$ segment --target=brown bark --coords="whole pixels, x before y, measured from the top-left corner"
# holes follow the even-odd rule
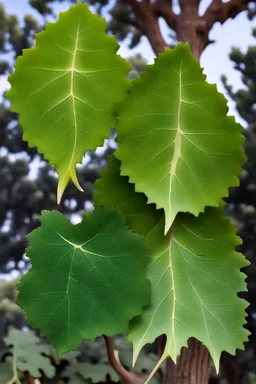
[[[112,367],[117,373],[124,381],[125,383],[134,384],[143,384],[143,382],[139,379],[140,378],[131,372],[127,371],[123,365],[118,361],[114,353],[114,349],[110,338],[109,337],[104,335],[105,342],[107,350],[108,358],[109,362]]]
[[[209,6],[208,7],[203,17],[209,21],[212,27],[215,22],[220,22],[222,25],[227,19],[231,18],[235,18],[239,13],[248,9],[248,4],[251,2],[256,2],[252,0],[231,0],[225,3],[224,3],[220,0],[213,0]]]
[[[208,21],[203,17],[199,16],[198,11],[200,0],[180,0],[181,14],[180,12],[179,18],[176,29],[177,39],[180,42],[184,43],[189,42],[191,50],[194,56],[199,60],[201,55],[203,51],[210,42],[209,38],[209,34],[210,28]]]
[[[138,1],[136,0],[120,0],[118,1],[129,5],[133,11],[136,17],[136,27],[147,37],[152,48],[156,56],[164,51],[164,47],[168,45],[167,44],[164,39],[161,33],[159,26],[158,17],[158,13],[155,8],[155,4],[151,3],[147,0]],[[131,25],[131,23],[126,23]]]
[[[25,379],[28,384],[35,384],[35,380],[34,379],[30,374],[26,372],[24,375]]]
[[[229,384],[242,384],[246,382],[245,378],[246,376],[246,370],[242,369],[240,365],[236,356],[232,356],[225,352],[222,355],[221,362],[221,366],[223,375]]]
[[[147,9],[148,8],[144,8],[142,12],[142,16],[144,21],[144,33],[148,39],[151,46],[156,56],[163,52],[165,47],[167,46],[167,44],[164,39],[161,33],[159,26],[158,20],[155,16],[152,10],[149,13]]]
[[[204,22],[200,24],[197,20],[192,19],[192,17],[182,17],[182,18],[177,28],[176,32],[178,41],[184,43],[189,42],[191,50],[195,58],[199,60],[203,51],[204,51],[205,47],[211,43],[208,37],[208,32],[203,26]]]
[[[210,371],[209,370],[209,359],[210,359],[208,350],[198,341],[194,338],[190,338],[188,342],[188,348],[182,348],[181,354],[175,366],[171,359],[168,359],[167,364],[167,369],[165,377],[163,384],[208,384]]]
[[[135,20],[122,20],[127,24],[131,25],[135,27],[148,38],[150,44],[156,55],[162,52],[167,44],[164,39],[160,31],[158,21],[159,17],[163,17],[169,27],[175,31],[177,35],[177,40],[182,43],[189,42],[193,54],[198,60],[206,47],[212,42],[209,38],[209,33],[214,24],[219,21],[222,25],[228,18],[235,18],[241,12],[248,9],[248,4],[256,1],[248,0],[233,0],[223,3],[222,0],[212,0],[203,16],[199,16],[198,11],[200,0],[179,0],[181,11],[179,15],[174,13],[172,7],[172,0],[156,0],[153,2],[146,0],[139,1],[135,0],[117,0],[130,5],[135,15]]]

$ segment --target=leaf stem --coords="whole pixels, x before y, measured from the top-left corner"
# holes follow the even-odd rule
[[[109,362],[110,364],[120,377],[126,382],[133,384],[143,384],[143,383],[134,373],[127,371],[121,363],[117,360],[115,355],[114,353],[114,349],[110,337],[103,335],[103,336],[105,340],[107,350]]]
[[[22,384],[19,379],[17,369],[16,358],[13,356],[12,366],[13,370],[13,375],[12,379],[6,384]]]

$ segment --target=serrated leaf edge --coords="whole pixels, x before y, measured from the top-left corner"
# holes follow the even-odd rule
[[[139,234],[134,232],[126,225],[125,221],[125,217],[118,208],[98,208],[93,212],[96,214],[103,210],[111,212],[111,211],[119,214],[120,221],[122,219],[123,224],[124,228],[138,238],[143,238],[143,236]],[[76,224],[72,224],[68,219],[68,218],[56,210],[43,210],[41,215],[38,218],[39,222],[43,225],[44,219],[45,217],[50,215],[53,213],[57,213],[67,220],[66,221],[70,223],[75,227],[80,225],[81,223]],[[142,305],[130,315],[130,319],[128,319],[126,329],[124,329],[118,333],[108,334],[109,337],[115,336],[121,333],[128,333],[129,327],[129,321],[134,317],[138,316],[141,312],[143,307],[149,303]],[[38,328],[38,325],[33,322],[27,312],[23,309],[26,314],[28,323],[35,329],[39,329],[40,333],[40,337],[46,337],[51,344],[51,335],[45,333],[43,328]],[[62,350],[56,347],[55,346],[56,354],[58,358],[65,353],[76,350],[80,344],[70,350]],[[18,306],[19,304],[20,288],[23,284],[23,279],[28,274],[25,274],[21,279],[16,286],[18,291],[17,297],[15,302]],[[29,259],[31,263],[31,267],[29,271],[33,268],[33,256],[32,259],[30,253],[32,245],[30,244],[26,249],[26,254]],[[33,230],[30,234],[25,237],[31,242],[34,235],[41,229],[41,225]],[[86,338],[86,340],[94,341],[100,335],[96,335],[91,338]],[[88,219],[91,215],[87,217],[84,216],[83,220]],[[146,278],[149,286],[150,286],[149,278]]]
[[[35,45],[31,48],[22,49],[22,55],[17,58],[14,67],[14,71],[8,76],[8,81],[12,86],[12,81],[16,76],[16,72],[23,57],[27,57],[32,53],[33,55],[36,50],[40,49],[40,39],[47,35],[50,29],[72,9],[80,7],[86,8],[90,13],[92,17],[103,24],[106,32],[106,22],[105,18],[100,17],[96,14],[92,13],[86,3],[79,1],[76,5],[70,6],[68,10],[60,13],[57,22],[47,22],[46,26],[44,30],[35,34]],[[84,155],[83,154],[78,162],[71,167],[72,160],[74,156],[76,140],[75,139],[72,157],[63,181],[58,180],[57,197],[57,203],[59,204],[69,180],[71,179],[76,187],[82,192],[84,192],[78,181],[76,171],[76,164],[81,164]],[[44,159],[54,166],[50,161],[48,156],[43,149],[40,143],[37,143],[33,140],[28,140],[26,137],[26,132],[23,131],[23,135],[22,139],[27,142],[29,148],[36,147],[39,154],[43,155]],[[132,69],[131,64],[125,60],[122,56],[116,53],[120,47],[115,37],[105,34],[105,39],[112,43],[114,52],[127,66],[127,73]],[[18,120],[20,127],[27,126],[23,123],[23,119],[16,104],[12,100],[13,89],[11,88],[4,94],[11,102],[10,110],[19,114]],[[131,81],[124,77],[123,79],[126,91],[130,89],[131,85]],[[117,111],[121,103],[117,104],[113,112],[113,116],[114,114],[117,120]],[[98,146],[107,138],[102,134]],[[84,151],[91,151],[96,150],[97,146],[94,148],[88,148]],[[71,85],[71,94],[72,92],[72,83]],[[73,107],[74,105],[74,96],[73,98]],[[74,115],[75,114],[74,107],[73,108]],[[75,51],[74,53],[74,59],[75,57]],[[58,172],[57,166],[56,171]]]
[[[219,366],[221,354],[224,351],[234,356],[237,350],[244,350],[244,343],[248,341],[248,338],[251,333],[245,328],[246,320],[245,321],[241,325],[243,329],[244,333],[244,339],[240,341],[240,346],[231,350],[223,349],[218,356],[214,356],[213,352],[209,347],[205,346],[208,350],[213,361],[217,374],[219,373]],[[248,290],[246,282],[247,275],[240,270],[248,266],[251,264],[248,259],[246,259],[242,253],[234,251],[234,256],[241,256],[241,265],[238,271],[243,282],[244,288],[242,291],[237,291],[236,294],[237,297],[243,305],[244,316],[245,320],[247,316],[246,308],[250,305],[245,299],[238,297],[238,293],[243,292],[247,292]],[[179,352],[176,356],[170,354],[168,350],[168,345],[172,342],[166,334],[167,339],[165,348],[163,353],[161,357],[145,382],[145,384],[149,382],[165,360],[170,357],[176,365],[177,359],[180,355],[182,347]],[[230,221],[229,217],[222,216],[222,220],[229,223],[230,227],[230,234],[232,234],[234,243],[233,245],[235,249],[235,247],[242,244],[242,239],[237,234],[237,229]],[[171,339],[174,335],[174,345],[175,343],[174,321],[175,315],[175,290],[173,287],[173,302],[174,302],[172,314],[172,322]],[[145,346],[143,345],[137,349],[133,348],[133,366],[134,366],[142,349]],[[224,214],[224,207],[227,203],[222,200],[218,205],[222,208]],[[170,267],[174,282],[174,275],[173,270],[171,266],[171,252],[169,252]],[[170,236],[170,244],[174,239],[174,232]],[[129,337],[128,333],[127,341],[133,344],[133,341]],[[185,345],[183,347],[188,347],[188,338]],[[175,346],[172,350],[176,350]],[[189,336],[193,338],[193,335]],[[154,341],[152,339],[152,344]],[[201,340],[198,341],[202,342]]]
[[[164,52],[160,54],[154,59],[154,63],[146,65],[146,71],[141,73],[139,77],[133,81],[132,85],[129,91],[131,94],[136,86],[144,83],[145,79],[155,68],[155,64],[160,61],[167,55],[170,55],[174,49],[190,49],[190,45],[188,42],[184,44],[178,43],[173,50],[165,46]],[[240,183],[238,175],[242,170],[242,166],[237,167],[237,175],[233,177],[233,181],[229,187],[223,188],[222,195],[217,197],[209,204],[198,204],[198,209],[192,209],[189,211],[179,211],[184,213],[188,212],[198,217],[200,213],[204,213],[207,206],[218,207],[220,198],[228,197],[230,187],[238,187]],[[119,145],[119,147],[115,153],[115,157],[121,161],[120,174],[128,177],[129,183],[135,184],[135,191],[139,193],[144,193],[147,199],[147,204],[155,203],[157,209],[161,209],[164,207],[149,197],[148,197],[143,189],[143,183],[139,181],[136,181],[136,177],[130,176],[126,166],[123,163],[119,155],[121,145],[118,141],[118,135],[116,140]],[[203,72],[203,68],[200,67],[205,81],[205,85],[216,90],[216,97],[222,100],[223,106],[226,110],[226,115],[228,111],[227,100],[222,93],[218,91],[216,84],[211,84],[206,81],[206,76]],[[236,122],[234,116],[226,116],[226,119],[232,120],[240,128],[241,146],[239,154],[241,158],[245,163],[247,160],[242,144],[245,138],[241,133],[242,131],[242,126]],[[174,214],[168,221],[165,214],[165,229],[164,234],[166,235],[173,223],[178,213],[174,216]],[[177,128],[177,133],[175,138],[179,143],[175,142],[175,148],[180,152],[180,134],[178,134],[179,130]],[[174,163],[171,167],[175,171],[179,156],[174,157]],[[198,64],[197,60],[193,55],[191,59]],[[120,119],[119,117],[116,128],[118,134],[118,129]],[[121,114],[119,109],[118,113]],[[170,181],[171,184],[172,177]]]

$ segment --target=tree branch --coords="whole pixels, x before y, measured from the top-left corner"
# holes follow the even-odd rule
[[[248,4],[254,1],[250,0],[231,0],[225,3],[222,2],[222,0],[213,0],[209,6],[208,7],[203,17],[204,18],[209,22],[211,28],[211,26],[216,22],[220,22],[222,25],[227,19],[231,18],[235,18],[241,11],[248,10]]]
[[[160,30],[158,21],[158,17],[159,17],[155,11],[155,3],[147,3],[146,0],[142,1],[132,0],[117,0],[121,3],[128,4],[131,8],[135,15],[136,20],[138,25],[138,29],[141,33],[147,37],[151,46],[153,50],[156,55],[163,52],[165,47],[167,44],[164,39]]]
[[[201,0],[179,0],[179,1],[181,12],[185,9],[188,8],[193,8],[197,10],[198,12],[198,8]]]
[[[110,337],[103,335],[106,345],[108,356],[109,361],[111,365],[113,368],[122,379],[127,382],[133,384],[143,384],[143,383],[136,375],[131,372],[127,371],[116,358],[114,352],[113,346]]]
[[[153,11],[156,15],[158,17],[163,17],[166,22],[170,28],[176,31],[179,18],[179,15],[175,14],[173,11],[172,5],[172,1],[164,0],[156,0],[152,5]]]

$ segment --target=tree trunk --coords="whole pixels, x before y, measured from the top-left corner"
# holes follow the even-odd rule
[[[202,53],[206,47],[210,44],[209,35],[209,31],[207,27],[207,23],[206,20],[200,19],[199,15],[194,15],[190,14],[190,15],[185,16],[184,14],[177,27],[177,41],[184,43],[189,42],[191,50],[195,58],[199,60]]]
[[[206,36],[206,40],[204,34],[202,33],[197,32],[195,27],[194,29],[192,25],[187,25],[187,23],[185,23],[181,25],[180,24],[177,30],[177,40],[180,42],[184,43],[189,42],[190,46],[192,52],[194,57],[198,60],[199,60],[201,55],[205,48],[208,44],[207,42],[208,40],[208,36]]]
[[[241,363],[240,365],[237,356],[232,356],[225,352],[222,355],[221,364],[223,375],[229,384],[242,384],[247,381],[245,379],[246,374],[246,370],[242,368],[241,367]]]
[[[200,342],[193,338],[190,338],[188,342],[188,348],[182,348],[180,357],[179,357],[176,366],[171,359],[167,359],[167,369],[164,381],[164,384],[208,384],[210,371],[209,368],[209,352]]]
[[[178,41],[184,43],[189,42],[191,50],[195,58],[199,60],[202,53],[207,46],[210,42],[209,38],[210,24],[208,20],[204,18],[199,16],[198,11],[198,2],[194,0],[185,0],[182,9],[179,20],[177,24],[176,32]]]

